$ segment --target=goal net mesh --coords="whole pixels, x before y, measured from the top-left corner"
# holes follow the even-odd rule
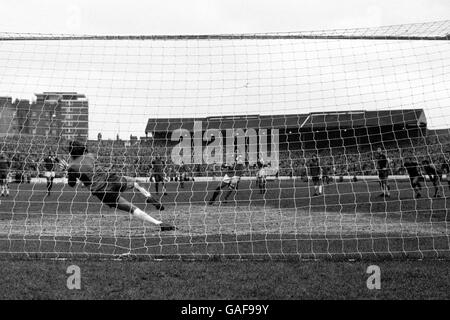
[[[132,256],[150,258],[190,259],[227,258],[255,259],[448,258],[450,249],[449,220],[450,179],[448,166],[450,159],[450,20],[431,23],[391,26],[383,28],[260,34],[212,35],[95,36],[0,33],[0,172],[2,195],[0,199],[0,256],[44,258]],[[176,230],[162,231],[160,227],[136,218],[130,213],[101,201],[87,181],[79,181],[73,186],[68,184],[69,175],[62,162],[71,163],[68,146],[73,139],[83,143],[96,162],[92,170],[114,173],[114,177],[132,178],[164,205],[164,210],[157,210],[137,188],[121,189],[123,198],[158,220],[176,226]],[[106,192],[119,192],[106,181]]]

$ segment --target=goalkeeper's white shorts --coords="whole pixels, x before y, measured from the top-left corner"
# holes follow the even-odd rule
[[[46,171],[44,174],[45,177],[48,178],[54,178],[55,176],[55,172],[53,171]]]

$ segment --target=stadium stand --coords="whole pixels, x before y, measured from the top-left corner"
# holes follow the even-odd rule
[[[159,154],[164,158],[167,164],[167,176],[174,179],[176,168],[170,156],[173,147],[176,143],[170,139],[171,130],[182,128],[193,131],[194,121],[202,121],[204,125],[203,129],[212,128],[223,130],[231,128],[280,128],[279,172],[280,176],[305,176],[305,163],[314,153],[318,154],[322,164],[330,175],[348,175],[352,176],[375,175],[376,171],[373,154],[377,147],[385,148],[392,160],[392,174],[405,174],[401,161],[401,155],[415,154],[419,161],[430,158],[437,164],[443,163],[445,156],[450,150],[449,139],[450,135],[448,130],[428,130],[426,126],[426,118],[423,110],[368,111],[357,111],[281,116],[221,117],[198,119],[149,119],[146,132],[151,134],[150,138],[133,139],[128,141],[118,140],[88,140],[88,149],[95,154],[102,165],[109,166],[115,170],[131,176],[149,176],[152,158]],[[1,149],[11,159],[12,169],[19,180],[39,176],[42,171],[40,161],[50,150],[65,158],[67,141],[59,137],[22,135],[1,136]],[[216,165],[186,165],[193,176],[214,176],[219,174],[220,166]],[[256,167],[247,165],[246,175],[255,175]]]

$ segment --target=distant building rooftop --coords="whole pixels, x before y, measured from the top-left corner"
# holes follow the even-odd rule
[[[423,109],[406,109],[402,110],[360,111],[343,111],[302,114],[272,115],[262,115],[220,116],[200,118],[150,118],[147,123],[146,130],[147,133],[156,132],[170,132],[176,129],[186,129],[193,132],[195,121],[202,121],[203,126],[202,130],[212,129],[251,128],[270,129],[274,128],[283,129],[288,129],[301,128],[307,130],[314,130],[318,129],[375,127],[399,125],[426,126],[427,122]]]
[[[64,92],[54,91],[56,92],[51,92],[35,93],[36,99],[37,97],[37,101],[58,100],[87,100],[86,95],[75,92]]]

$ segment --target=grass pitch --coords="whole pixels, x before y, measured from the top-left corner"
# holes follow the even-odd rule
[[[231,197],[229,203],[217,202],[213,207],[206,204],[218,182],[187,182],[182,190],[176,183],[168,183],[168,195],[161,198],[167,209],[160,213],[146,203],[140,194],[129,192],[124,195],[155,217],[176,224],[179,230],[171,232],[160,232],[158,228],[133,219],[127,214],[103,206],[83,188],[73,189],[64,185],[55,185],[52,195],[45,199],[45,184],[12,185],[11,197],[0,199],[0,275],[2,279],[0,298],[63,298],[86,299],[100,298],[199,299],[274,299],[361,298],[367,299],[394,298],[449,298],[449,224],[450,192],[447,187],[444,198],[431,198],[432,188],[424,190],[422,199],[415,199],[407,181],[391,182],[391,198],[378,197],[380,192],[377,182],[341,183],[326,185],[323,197],[311,197],[312,190],[307,183],[298,180],[270,181],[268,193],[260,195],[253,181],[241,181],[239,192]],[[82,272],[82,291],[71,291],[66,288],[66,268],[72,264],[80,265]],[[366,268],[371,264],[378,264],[382,271],[382,290],[372,291],[366,288]]]
[[[445,258],[449,256],[450,240],[448,226],[450,202],[450,192],[447,187],[443,198],[433,198],[428,194],[433,190],[425,188],[423,198],[415,199],[408,183],[404,181],[391,183],[392,193],[390,198],[379,197],[378,183],[374,182],[339,183],[326,185],[323,196],[311,197],[312,190],[307,183],[298,180],[270,181],[268,192],[264,195],[260,194],[253,181],[242,181],[238,192],[225,203],[220,200],[210,207],[207,202],[218,182],[202,182],[186,183],[184,189],[175,183],[168,183],[168,195],[161,198],[167,210],[159,212],[146,203],[140,194],[129,192],[124,196],[156,218],[176,225],[179,230],[172,232],[162,232],[156,227],[131,218],[128,214],[104,206],[83,187],[73,189],[65,185],[55,185],[51,197],[45,197],[45,185],[39,184],[13,185],[10,197],[2,199],[0,215],[0,252],[3,256],[50,257],[116,257],[126,255],[147,258],[196,259],[227,258],[280,259],[329,258],[334,259],[403,257],[420,258],[428,257]]]
[[[374,263],[381,268],[381,290],[369,290],[365,284],[369,276],[365,270],[374,262],[340,262],[323,260],[298,262],[290,261],[200,261],[193,262],[181,261],[102,261],[76,260],[60,261],[38,260],[29,261],[19,260],[0,260],[0,299],[186,299],[193,300],[212,299],[242,299],[246,300],[259,299],[287,300],[310,299],[450,299],[450,263],[446,261],[427,260],[421,261],[381,261]],[[68,275],[65,270],[74,263],[81,268],[81,290],[68,290],[66,284]],[[157,303],[148,307],[165,310]]]

